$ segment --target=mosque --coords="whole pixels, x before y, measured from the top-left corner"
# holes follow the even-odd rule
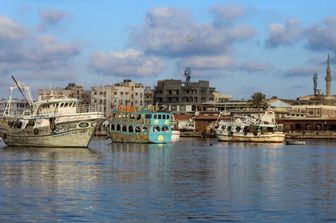
[[[330,65],[330,57],[328,53],[325,81],[326,86],[324,95],[317,87],[317,74],[315,73],[313,77],[314,86],[313,91],[313,95],[303,96],[289,102],[288,112],[286,116],[280,120],[284,127],[286,133],[286,137],[291,138],[314,138],[318,139],[325,138],[329,138],[336,139],[336,96],[331,94],[331,83],[332,79]]]
[[[325,80],[326,86],[324,95],[321,91],[322,90],[317,88],[317,74],[316,72],[313,76],[314,87],[313,88],[313,95],[303,96],[299,97],[296,101],[291,102],[295,105],[305,105],[303,104],[310,105],[320,105],[318,104],[327,105],[336,105],[336,97],[335,95],[331,95],[331,83],[332,79],[330,65],[330,58],[329,53],[327,59],[327,64]]]

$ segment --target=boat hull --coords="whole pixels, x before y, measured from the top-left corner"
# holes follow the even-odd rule
[[[276,132],[274,133],[270,133],[254,135],[249,133],[249,134],[246,135],[242,134],[234,134],[230,136],[229,134],[216,134],[218,141],[229,142],[242,142],[261,143],[283,143],[285,138],[285,134],[280,132]]]
[[[50,127],[43,127],[35,129],[21,129],[9,128],[5,126],[1,125],[0,128],[0,135],[7,146],[13,146],[36,147],[87,147],[89,144],[100,121],[101,120],[84,120],[72,122],[61,123],[57,124],[56,130],[50,130]]]

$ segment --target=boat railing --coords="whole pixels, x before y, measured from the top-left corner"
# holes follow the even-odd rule
[[[18,110],[12,110],[9,112],[7,112],[3,114],[2,115],[1,119],[7,118],[16,119],[20,117],[26,113],[26,111]]]
[[[83,113],[98,112],[103,113],[104,111],[104,106],[102,105],[80,105],[79,107],[78,105],[76,112],[79,113]]]

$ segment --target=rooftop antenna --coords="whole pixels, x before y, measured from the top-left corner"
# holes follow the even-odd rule
[[[191,75],[191,68],[189,67],[185,67],[184,74],[186,79],[185,83],[186,81],[186,85],[188,85],[190,83]],[[191,43],[192,39],[192,35],[188,34],[187,37],[188,44],[189,43]]]
[[[186,78],[186,84],[188,85],[190,81],[191,77],[191,68],[190,67],[186,67],[184,71],[184,74]]]

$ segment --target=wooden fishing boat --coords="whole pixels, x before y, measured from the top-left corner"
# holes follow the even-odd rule
[[[91,106],[82,107],[78,99],[65,97],[59,98],[55,98],[51,95],[49,99],[33,102],[30,92],[29,86],[18,82],[13,78],[16,84],[11,87],[11,93],[3,115],[0,121],[0,136],[5,143],[10,146],[55,147],[87,147],[97,127],[101,123],[104,118],[104,113]],[[30,108],[19,114],[11,108],[11,104],[13,90],[18,88],[26,100]]]
[[[281,143],[285,140],[285,135],[278,126],[275,122],[274,113],[268,110],[260,120],[258,120],[253,117],[247,116],[235,116],[231,117],[227,120],[223,120],[219,121],[215,124],[216,128],[215,127],[216,134],[218,141],[231,142],[240,142],[263,143]]]

